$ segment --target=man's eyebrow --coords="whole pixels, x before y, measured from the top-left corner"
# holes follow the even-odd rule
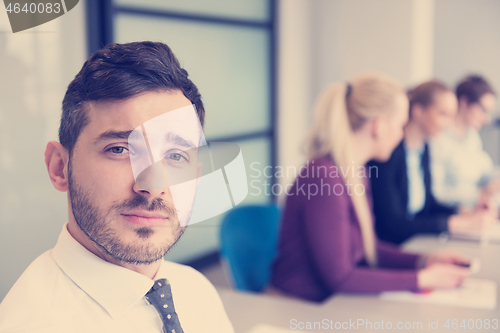
[[[165,139],[166,141],[185,148],[193,149],[197,147],[191,140],[187,139],[186,139],[175,133],[170,132],[165,135]]]
[[[126,139],[128,140],[130,135],[134,136],[136,136],[132,134],[136,131],[133,130],[123,131],[115,131],[111,130],[104,132],[98,136],[94,142],[96,144],[100,143],[104,141],[115,139]]]

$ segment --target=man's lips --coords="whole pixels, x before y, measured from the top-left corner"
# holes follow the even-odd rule
[[[160,225],[164,223],[169,219],[168,216],[159,213],[144,211],[132,211],[121,214],[128,222],[143,226],[151,227]]]

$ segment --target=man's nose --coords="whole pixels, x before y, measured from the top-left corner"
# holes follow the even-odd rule
[[[168,192],[168,184],[164,167],[163,160],[154,163],[148,167],[140,173],[135,181],[134,187],[134,191],[139,194],[149,194],[153,196],[159,196],[163,195]]]

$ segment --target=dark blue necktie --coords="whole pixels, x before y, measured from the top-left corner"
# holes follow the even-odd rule
[[[150,290],[145,296],[149,303],[153,305],[159,313],[163,323],[163,332],[168,333],[184,333],[182,329],[176,312],[174,307],[172,294],[170,285],[166,279],[160,279],[155,282],[153,286]]]

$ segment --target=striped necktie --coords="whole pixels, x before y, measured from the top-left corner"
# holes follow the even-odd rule
[[[163,333],[183,333],[178,317],[174,307],[172,294],[170,285],[166,279],[160,279],[155,282],[153,286],[150,290],[145,296],[148,302],[154,306],[160,315],[161,319],[163,323]]]

